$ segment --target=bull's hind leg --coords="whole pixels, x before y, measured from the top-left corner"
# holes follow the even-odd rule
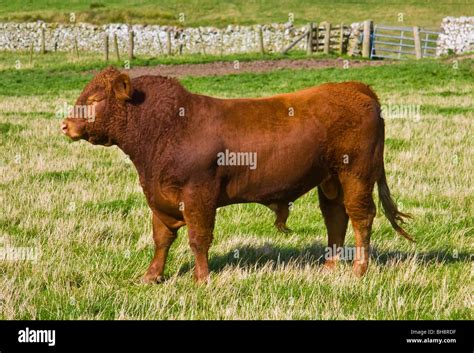
[[[344,194],[344,204],[352,224],[354,230],[356,247],[353,268],[354,275],[360,276],[364,275],[368,268],[370,245],[370,239],[372,224],[376,211],[375,205],[372,196],[374,182],[369,178],[364,179],[360,177],[353,176],[349,174],[341,174],[340,178]]]
[[[325,267],[331,269],[335,267],[339,258],[337,253],[337,249],[343,247],[349,218],[346,212],[343,201],[343,194],[341,186],[338,180],[334,178],[331,178],[318,187],[319,203],[327,230],[328,234],[328,252],[326,252]]]

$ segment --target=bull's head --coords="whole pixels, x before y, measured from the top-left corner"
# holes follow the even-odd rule
[[[73,140],[86,140],[93,144],[97,144],[109,146],[114,144],[113,137],[113,130],[120,120],[125,119],[126,111],[124,107],[126,101],[131,99],[133,93],[129,76],[112,67],[110,67],[98,73],[84,89],[76,102],[74,108],[68,115],[61,125],[62,132]]]

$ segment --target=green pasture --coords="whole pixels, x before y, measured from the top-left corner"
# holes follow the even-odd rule
[[[152,258],[151,216],[132,165],[116,147],[95,147],[85,142],[72,143],[60,134],[56,110],[63,103],[72,103],[92,76],[92,71],[102,68],[105,64],[93,59],[75,63],[65,58],[49,56],[30,65],[26,54],[20,57],[23,65],[15,69],[16,55],[0,53],[0,246],[32,249],[40,253],[36,261],[0,261],[0,319],[473,319],[472,304],[473,177],[473,59],[411,62],[375,67],[310,70],[283,70],[266,73],[184,78],[181,82],[191,91],[223,97],[253,97],[292,91],[330,81],[358,80],[370,84],[379,95],[384,106],[411,105],[420,106],[420,116],[386,116],[386,144],[385,159],[389,185],[402,210],[413,214],[414,220],[406,227],[416,240],[414,244],[397,235],[380,211],[374,222],[372,259],[366,276],[359,280],[352,275],[350,262],[344,262],[333,272],[324,272],[321,259],[326,245],[326,232],[314,190],[296,202],[288,222],[292,234],[279,234],[273,226],[274,216],[267,208],[255,204],[230,206],[219,210],[210,259],[211,283],[197,286],[192,279],[193,258],[188,245],[186,229],[181,230],[168,259],[165,282],[159,285],[143,285],[139,280]],[[185,8],[193,24],[209,24],[211,18],[201,15],[217,2],[222,8],[220,21],[244,17],[250,22],[283,19],[293,3],[295,14],[303,13],[305,1],[290,1],[288,10],[251,1],[247,7],[208,0],[198,9],[196,1],[186,2]],[[0,17],[49,16],[42,0],[21,9],[11,2],[1,6]],[[109,7],[123,12],[125,2],[115,1],[105,7],[88,8],[85,1],[57,2],[63,12],[75,9],[99,14]],[[417,20],[431,24],[440,19],[428,19],[430,11],[441,13],[451,2],[433,2]],[[347,2],[347,16],[367,18],[359,2]],[[396,5],[373,5],[382,20],[397,10]],[[162,13],[172,23],[179,6],[168,1]],[[145,6],[134,12],[133,20],[140,20],[151,2],[141,1]],[[354,237],[351,229],[345,243],[353,247]],[[321,12],[310,12],[300,17],[302,22]],[[188,57],[180,60],[199,62],[202,58]],[[342,16],[341,9],[332,14],[335,20]],[[414,16],[418,8],[413,0]]]

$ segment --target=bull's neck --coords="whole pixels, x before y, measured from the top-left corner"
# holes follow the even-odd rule
[[[141,177],[152,171],[151,170],[159,167],[160,157],[168,152],[167,149],[172,148],[185,126],[187,117],[180,117],[180,109],[184,107],[187,112],[190,104],[190,93],[184,91],[183,95],[173,95],[163,105],[163,99],[153,102],[146,102],[140,105],[136,105],[129,103],[125,106],[127,119],[124,120],[115,133],[114,141],[117,145],[132,161]]]
[[[121,131],[114,136],[114,141],[118,147],[122,150],[133,163],[136,167],[140,174],[141,174],[143,162],[142,163],[143,157],[140,152],[141,151],[140,142],[140,131],[136,130],[135,124],[132,121],[128,121],[120,127]]]

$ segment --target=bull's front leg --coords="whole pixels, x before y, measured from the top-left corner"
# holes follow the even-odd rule
[[[217,204],[216,206],[217,195],[213,192],[214,188],[202,184],[192,187],[188,187],[183,190],[183,209],[184,218],[188,228],[189,243],[192,251],[195,257],[195,262],[194,277],[197,283],[208,282],[209,278],[208,253],[212,242]]]
[[[183,223],[176,220],[171,221],[165,216],[161,218],[153,212],[153,217],[152,221],[153,225],[153,237],[155,245],[155,253],[147,271],[143,277],[143,283],[158,283],[163,281],[163,275],[166,261],[169,249],[176,238],[178,230]]]

